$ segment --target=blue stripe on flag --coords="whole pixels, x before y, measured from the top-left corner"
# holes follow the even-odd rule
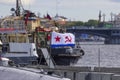
[[[74,44],[65,44],[57,45],[59,44],[55,45],[55,44],[50,46],[53,48],[58,47],[62,47],[69,46],[74,47],[76,45]]]

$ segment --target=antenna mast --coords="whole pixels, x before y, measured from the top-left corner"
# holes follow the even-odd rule
[[[16,0],[16,16],[20,16],[20,0]]]
[[[24,10],[21,0],[16,0],[16,16],[20,16],[21,14],[21,10],[23,10],[24,12]]]
[[[59,1],[57,0],[56,1],[56,15],[58,15],[59,5]]]

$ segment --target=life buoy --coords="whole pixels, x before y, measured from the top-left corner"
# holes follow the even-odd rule
[[[82,56],[85,55],[84,49],[83,51],[81,48],[80,53],[82,53]]]

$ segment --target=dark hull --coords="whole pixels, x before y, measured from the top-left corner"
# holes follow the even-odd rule
[[[79,56],[75,57],[71,56],[53,56],[53,58],[55,62],[56,65],[69,65],[77,63],[77,61],[78,61],[80,57]]]
[[[54,64],[57,65],[64,65],[65,66],[77,63],[77,62],[80,58],[81,57],[77,57],[69,56],[70,57],[66,56],[51,56]],[[47,65],[47,64],[44,58],[38,58],[38,63],[43,65]]]
[[[15,65],[23,66],[30,65],[37,65],[38,61],[37,62],[37,57],[6,57],[8,58],[12,61],[8,64],[12,66]]]
[[[57,65],[69,65],[77,63],[77,61],[83,56],[80,54],[71,54],[67,53],[69,54],[65,53],[60,53],[64,51],[59,51],[55,52],[55,51],[56,50],[52,51],[51,51],[50,55],[51,53],[51,57],[52,59],[54,64]],[[39,64],[44,64],[45,66],[46,62],[44,58],[40,49],[38,51],[39,58],[38,59]]]

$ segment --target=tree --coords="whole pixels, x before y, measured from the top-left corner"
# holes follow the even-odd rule
[[[80,21],[75,21],[74,24],[76,26],[83,26],[84,24],[84,22]]]
[[[89,27],[94,26],[94,27],[98,26],[98,20],[94,20],[90,19],[92,20],[88,20],[88,22],[86,22],[85,21],[84,26],[88,26]]]
[[[80,21],[70,21],[68,22],[67,22],[66,26],[83,26],[84,24],[84,22]]]
[[[67,27],[78,26],[82,27],[81,26],[93,27],[91,26],[97,27],[98,25],[98,20],[95,20],[92,19],[88,20],[88,22],[78,21],[69,21],[64,25]]]

